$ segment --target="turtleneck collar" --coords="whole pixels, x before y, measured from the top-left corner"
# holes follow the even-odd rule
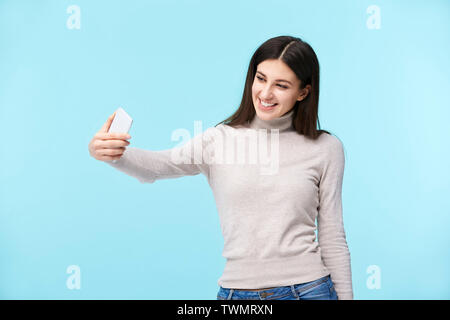
[[[294,111],[294,107],[288,112],[280,117],[268,120],[264,120],[258,117],[256,112],[254,117],[250,122],[250,128],[255,129],[279,129],[279,132],[291,131],[294,130],[292,123]]]

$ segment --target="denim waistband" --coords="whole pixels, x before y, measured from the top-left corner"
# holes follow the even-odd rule
[[[229,300],[232,296],[236,296],[247,299],[256,300],[264,299],[268,297],[274,296],[278,296],[291,295],[298,296],[298,293],[308,290],[321,284],[325,282],[331,282],[331,277],[328,275],[309,282],[285,286],[276,287],[271,289],[263,289],[256,291],[251,291],[243,289],[226,288],[220,287],[218,297]]]

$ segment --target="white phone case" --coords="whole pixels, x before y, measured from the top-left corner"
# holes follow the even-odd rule
[[[128,133],[132,124],[133,120],[125,111],[123,108],[119,107],[116,111],[115,116],[108,132],[121,133]]]
[[[119,107],[116,111],[115,115],[108,132],[113,133],[111,132],[118,133],[128,133],[131,127],[133,120],[125,111],[123,108]],[[113,164],[117,162],[117,160],[112,160]]]

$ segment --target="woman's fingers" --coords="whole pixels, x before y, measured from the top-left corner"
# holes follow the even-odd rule
[[[126,140],[131,138],[131,136],[129,134],[125,133],[116,133],[102,132],[100,131],[96,133],[94,137],[97,139],[106,140],[117,139]]]
[[[115,116],[115,111],[113,114],[109,116],[107,120],[99,131],[99,132],[103,132],[107,133],[109,130],[111,124]]]
[[[130,143],[129,141],[123,140],[102,140],[98,139],[95,143],[95,147],[98,149],[110,149],[124,147],[128,146]]]
[[[131,142],[126,141],[132,137],[126,133],[110,133],[108,132],[110,128],[111,124],[114,119],[116,111],[111,115],[110,115],[99,131],[95,134],[88,147],[90,152],[91,156],[98,160],[104,161],[108,161],[120,159],[124,152],[126,148]]]
[[[122,148],[106,149],[100,149],[98,150],[98,154],[101,156],[115,156],[122,155],[125,150],[125,147],[120,147]]]

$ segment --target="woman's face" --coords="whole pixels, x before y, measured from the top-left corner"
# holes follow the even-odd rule
[[[283,61],[276,59],[270,59],[262,62],[258,65],[252,87],[252,95],[253,103],[257,116],[263,120],[268,120],[280,117],[292,109],[296,101],[301,101],[306,97],[311,87],[309,84],[304,89],[300,90],[300,81],[295,74]],[[262,105],[262,102],[269,104],[276,104],[275,106],[266,108]]]

